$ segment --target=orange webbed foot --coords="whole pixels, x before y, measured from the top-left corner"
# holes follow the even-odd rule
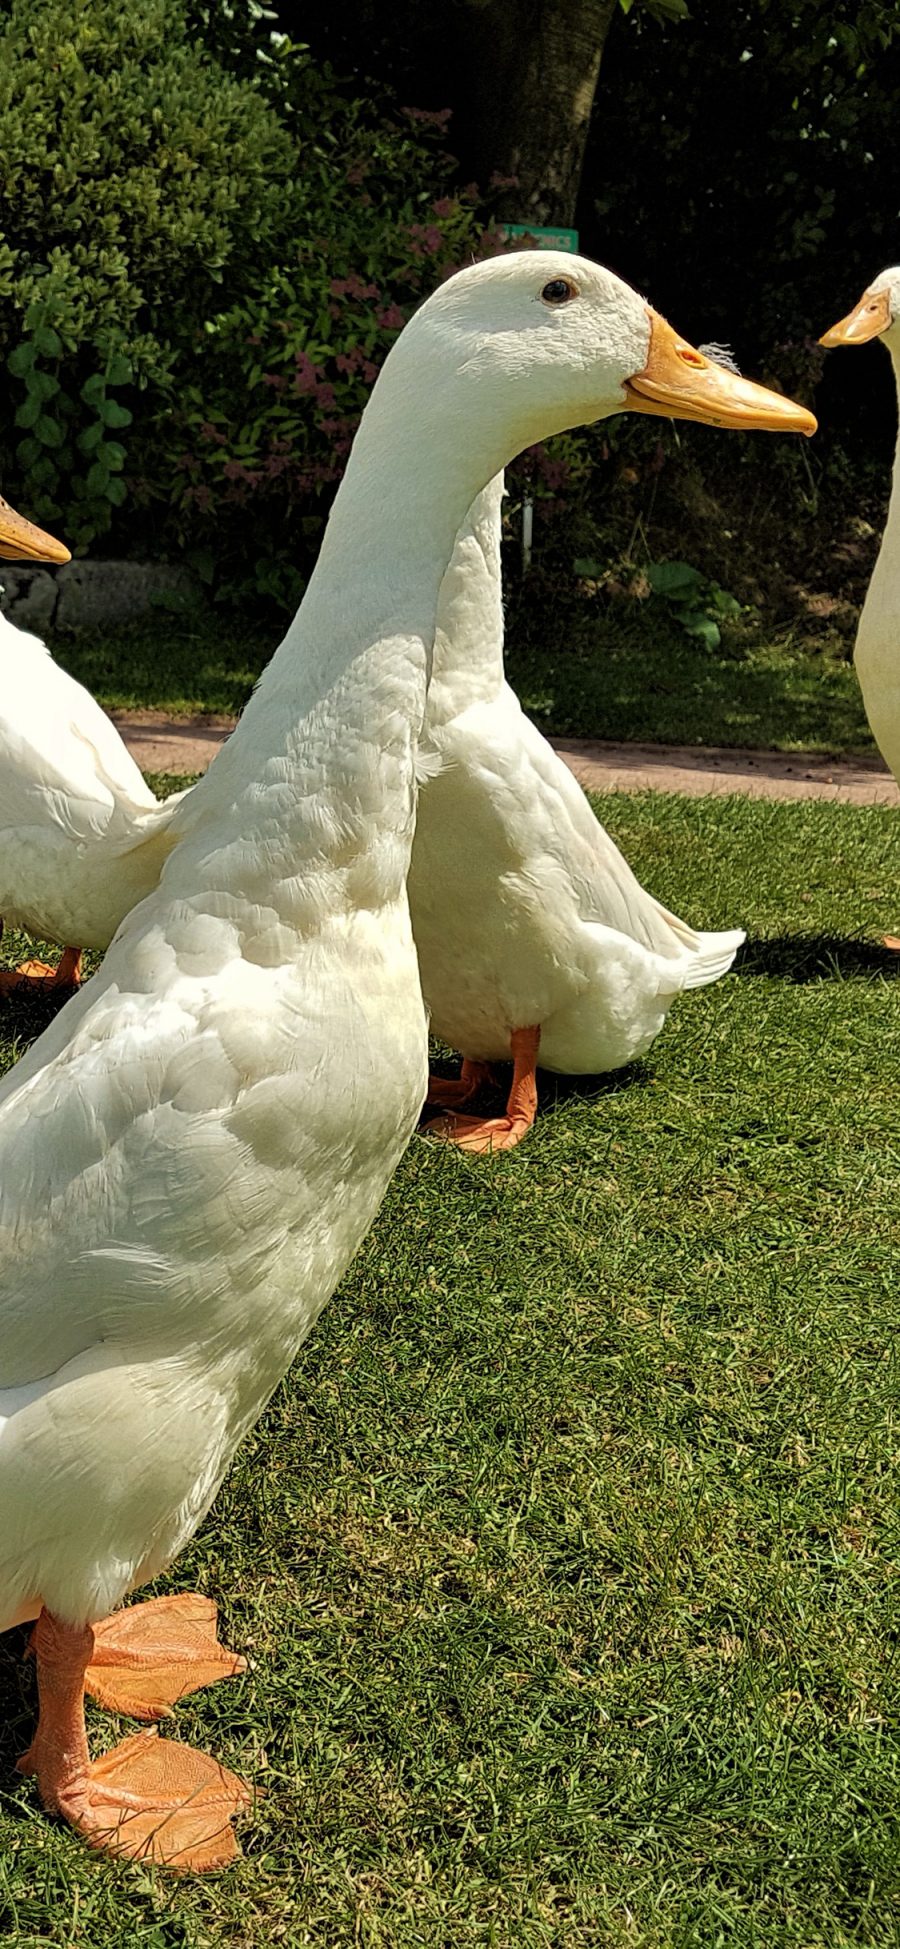
[[[93,1847],[185,1872],[214,1870],[226,1866],[239,1851],[230,1821],[252,1803],[250,1788],[211,1757],[176,1742],[160,1739],[155,1728],[132,1736],[93,1762],[90,1757],[84,1718],[85,1677],[94,1652],[96,1629],[90,1625],[70,1625],[44,1608],[32,1633],[38,1680],[39,1718],[32,1744],[18,1764],[20,1772],[35,1775],[44,1808],[67,1819]],[[155,1610],[158,1599],[134,1610]]]
[[[0,969],[0,995],[8,995],[28,987],[49,991],[73,989],[81,984],[82,950],[65,948],[57,968],[36,959],[27,960],[14,969]]]
[[[63,1778],[54,1777],[59,1768],[45,1766],[38,1739],[19,1763],[19,1770],[36,1774],[47,1810],[59,1813],[84,1835],[91,1846],[117,1855],[146,1861],[181,1872],[218,1870],[228,1865],[241,1851],[230,1822],[251,1805],[253,1796],[244,1782],[209,1756],[180,1743],[161,1739],[154,1729],[131,1736],[94,1761]]]
[[[180,1699],[201,1688],[245,1671],[247,1660],[225,1648],[217,1638],[217,1608],[213,1601],[197,1593],[182,1593],[156,1598],[125,1608],[93,1626],[94,1648],[84,1679],[84,1690],[105,1708],[142,1719],[155,1720],[167,1715]]]
[[[481,1087],[493,1079],[493,1071],[490,1064],[465,1059],[458,1078],[446,1078],[430,1075],[426,1103],[450,1109],[470,1101]]]
[[[479,1153],[511,1149],[519,1143],[533,1124],[537,1109],[536,1065],[540,1039],[540,1026],[530,1026],[511,1032],[510,1044],[514,1067],[505,1116],[488,1118],[450,1114],[432,1121],[424,1127],[426,1132],[471,1153]]]
[[[425,1124],[425,1132],[472,1154],[511,1149],[519,1143],[531,1127],[532,1119],[505,1116],[490,1118],[449,1114]]]

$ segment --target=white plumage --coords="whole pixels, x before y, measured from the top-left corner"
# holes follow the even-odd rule
[[[887,765],[900,783],[900,438],[896,444],[891,495],[885,531],[859,621],[854,652],[854,662],[870,727]],[[829,346],[864,344],[879,336],[891,357],[896,384],[900,396],[900,267],[892,267],[879,274],[850,313],[823,336],[822,343]]]
[[[530,721],[504,677],[500,539],[502,475],[485,488],[461,529],[441,592],[425,736],[439,768],[421,790],[409,882],[410,905],[425,997],[435,1032],[473,1062],[509,1058],[513,1031],[538,1026],[540,1064],[563,1073],[593,1073],[616,1069],[647,1052],[679,992],[713,981],[728,970],[744,933],[699,933],[674,916],[642,888],[567,767]],[[474,1135],[465,1119],[459,1133],[465,1143]]]
[[[525,252],[458,273],[421,308],[393,348],[368,404],[302,608],[215,765],[178,807],[159,887],[123,920],[102,966],[0,1088],[0,1626],[37,1611],[41,1719],[29,1758],[46,1803],[67,1813],[96,1844],[207,1867],[229,1857],[229,1815],[243,1804],[240,1782],[206,1783],[218,1826],[196,1842],[196,1755],[162,1741],[167,1799],[147,1802],[147,1746],[128,1742],[91,1764],[80,1701],[92,1660],[90,1623],[176,1556],[200,1521],[242,1436],[258,1415],[369,1228],[415,1123],[428,1080],[426,1022],[406,894],[415,811],[415,769],[441,580],[467,509],[485,484],[527,442],[638,398],[654,335],[666,329],[622,281],[579,258]],[[558,310],[544,288],[562,277],[578,281],[572,301]]]
[[[158,803],[113,724],[86,689],[56,664],[44,642],[0,616],[0,919],[65,946],[106,948],[123,917],[154,888],[172,843],[170,828],[178,797]]]

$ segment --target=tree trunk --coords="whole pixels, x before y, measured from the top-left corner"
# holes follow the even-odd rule
[[[468,44],[459,70],[465,98],[458,102],[452,135],[458,135],[466,166],[485,190],[494,176],[518,178],[517,187],[501,190],[493,203],[501,220],[573,226],[592,107],[605,40],[619,0],[464,0],[457,15],[458,29]]]
[[[603,49],[620,0],[395,0],[389,9],[377,0],[274,0],[279,27],[343,69],[385,80],[414,106],[453,109],[448,142],[466,177],[478,181],[502,221],[568,226],[574,223],[590,119]],[[494,194],[491,178],[517,177],[517,187]]]

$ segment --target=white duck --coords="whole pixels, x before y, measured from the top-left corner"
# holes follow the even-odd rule
[[[172,821],[180,794],[158,803],[110,719],[83,686],[56,664],[45,644],[0,615],[0,921],[18,926],[41,938],[59,941],[65,951],[56,969],[34,960],[0,972],[0,995],[25,983],[54,988],[78,985],[83,947],[106,949],[122,918],[156,886],[163,863],[173,845]]]
[[[420,791],[409,881],[410,907],[423,987],[433,1030],[465,1056],[459,1082],[431,1078],[428,1100],[449,1107],[473,1097],[493,1060],[513,1058],[514,1074],[504,1117],[448,1116],[430,1126],[469,1150],[513,1147],[533,1122],[537,1104],[536,1064],[564,1073],[598,1073],[622,1067],[647,1052],[678,993],[713,981],[728,971],[744,932],[697,933],[646,892],[597,818],[571,772],[522,710],[504,675],[500,542],[503,477],[497,476],[471,507],[442,585],[425,723],[425,748],[434,753],[434,772]]]
[[[854,658],[868,720],[880,752],[900,783],[900,440],[895,453],[891,496],[884,536],[859,621]],[[884,270],[868,288],[852,311],[822,336],[821,343],[827,347],[860,345],[880,336],[890,356],[900,393],[900,266]]]
[[[83,1689],[150,1716],[222,1667],[210,1619],[178,1598],[108,1614],[177,1556],[204,1517],[240,1440],[258,1416],[370,1226],[413,1128],[427,1087],[427,1032],[406,893],[415,811],[415,770],[440,584],[468,506],[516,450],[551,432],[629,404],[645,411],[683,386],[727,404],[738,383],[697,356],[621,280],[583,259],[527,252],[464,269],[422,306],[393,348],[370,399],[301,609],[224,750],[175,814],[178,839],[155,891],[124,920],[97,975],[61,1012],[0,1088],[0,1628],[34,1616],[40,1720],[23,1768],[36,1773],[41,1796],[97,1845],[183,1867],[218,1866],[236,1850],[229,1817],[247,1803],[247,1788],[202,1754],[144,1732],[92,1763],[84,1725]],[[771,401],[787,427],[801,422],[786,401]]]

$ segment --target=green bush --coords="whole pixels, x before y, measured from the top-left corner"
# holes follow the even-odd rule
[[[293,90],[296,127],[317,129],[316,147],[302,151],[306,214],[255,287],[210,315],[179,403],[174,432],[170,531],[200,539],[193,558],[209,573],[226,540],[238,577],[220,583],[224,595],[246,586],[250,573],[256,589],[286,603],[296,600],[377,369],[412,309],[444,275],[496,242],[477,220],[473,192],[435,194],[453,166],[439,147],[444,117],[407,114],[399,120],[374,118],[369,107],[345,98],[330,77],[303,63]]]
[[[190,40],[176,0],[14,0],[0,31],[0,175],[4,185],[0,267],[0,337],[12,382],[4,406],[4,445],[13,446],[22,493],[40,516],[62,521],[78,544],[106,529],[113,509],[125,499],[127,470],[135,434],[177,394],[186,349],[196,340],[222,284],[237,272],[243,284],[263,272],[294,204],[295,145],[257,86],[231,79]],[[112,394],[127,386],[127,404]]]
[[[212,57],[178,0],[13,0],[0,29],[0,170],[4,187],[0,248],[0,351],[10,376],[0,407],[5,482],[35,516],[54,522],[81,548],[114,525],[111,548],[187,553],[210,579],[228,561],[228,592],[248,582],[287,601],[311,555],[369,383],[406,313],[443,273],[481,242],[471,195],[445,194],[452,166],[443,149],[443,117],[390,112],[352,99],[302,51],[283,44],[256,73],[230,74]]]

